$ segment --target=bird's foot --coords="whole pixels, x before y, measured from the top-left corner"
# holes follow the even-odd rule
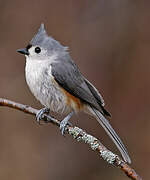
[[[64,135],[65,131],[66,131],[67,125],[73,126],[72,125],[69,121],[72,116],[74,112],[72,112],[66,116],[60,123],[60,130],[62,135]]]
[[[60,124],[60,130],[62,135],[64,135],[64,134],[66,130],[67,125],[68,121],[67,123],[66,119],[65,119],[61,121]]]
[[[40,124],[41,119],[42,119],[44,114],[49,114],[50,110],[50,109],[45,107],[45,108],[40,109],[37,113],[36,116],[36,121]]]

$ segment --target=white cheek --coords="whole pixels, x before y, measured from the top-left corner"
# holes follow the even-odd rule
[[[29,52],[30,56],[34,56],[38,54],[35,53],[35,47],[31,47],[29,50]]]
[[[32,47],[27,51],[29,51],[29,55],[30,56],[26,55],[26,60],[29,61],[44,61],[42,60],[47,61],[52,63],[53,61],[54,63],[56,58],[57,60],[57,53],[54,53],[50,55],[49,56],[47,50],[41,48],[41,52],[37,54],[35,51],[35,48],[37,47],[34,46]]]
[[[36,53],[35,50],[36,46],[34,46],[30,48],[29,51],[29,57],[35,59],[40,59],[46,54],[46,50],[41,48],[41,52],[40,53]]]

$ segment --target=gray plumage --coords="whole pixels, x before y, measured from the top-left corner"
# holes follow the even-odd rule
[[[85,82],[84,78],[80,72],[79,71],[77,67],[70,59],[70,56],[68,60],[67,56],[66,59],[64,61],[60,61],[60,63],[52,63],[52,75],[53,75],[55,79],[58,83],[60,85],[71,94],[80,99],[84,102],[89,104],[97,109],[101,110],[100,109],[100,107],[95,98],[93,95]]]
[[[67,47],[62,46],[58,41],[57,41],[51,37],[48,36],[46,31],[44,27],[44,24],[41,24],[40,29],[39,27],[38,33],[34,36],[30,42],[31,45],[34,46],[39,46],[39,45],[43,48],[47,50],[47,55],[51,55],[50,56],[54,53],[56,52],[59,53],[63,53],[69,48]]]
[[[79,99],[83,105],[83,111],[95,117],[105,130],[114,142],[120,151],[125,161],[130,163],[131,161],[126,149],[121,140],[118,136],[105,117],[111,115],[104,108],[104,101],[102,97],[96,88],[83,76],[74,62],[71,58],[67,50],[68,48],[63,46],[57,41],[47,35],[43,23],[37,33],[30,42],[30,45],[26,49],[24,54],[26,54],[26,66],[25,70],[26,74],[26,80],[29,87],[32,92],[39,101],[45,106],[56,112],[67,113],[72,111],[76,111],[77,105],[72,101],[69,107],[67,103],[67,99],[65,95],[62,90],[63,89],[75,97]]]

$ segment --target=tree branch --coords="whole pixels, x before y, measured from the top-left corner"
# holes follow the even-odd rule
[[[86,133],[86,132],[81,129],[77,127],[67,126],[66,131],[71,136],[78,141],[81,141],[89,145],[91,149],[98,152],[99,154],[106,162],[119,168],[130,178],[133,180],[142,180],[142,178],[136,173],[134,169],[133,169],[117,155],[108,150],[98,139],[91,135]],[[0,98],[0,106],[5,106],[16,109],[29,114],[36,115],[39,110],[33,108],[27,105],[25,105],[11,101],[7,99]],[[51,117],[45,114],[44,115],[42,120],[46,122],[49,122],[59,127],[60,123],[61,122],[56,119]]]

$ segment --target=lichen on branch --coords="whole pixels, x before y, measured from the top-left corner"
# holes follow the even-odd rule
[[[142,178],[136,173],[134,169],[133,169],[117,155],[112,152],[105,147],[98,139],[91,135],[85,132],[85,131],[78,127],[73,127],[69,125],[68,125],[66,129],[66,133],[67,133],[75,139],[75,140],[83,142],[89,145],[90,148],[95,151],[99,153],[100,157],[108,163],[115,166],[116,167],[120,168],[127,176],[128,177],[133,180],[142,180]],[[0,106],[5,106],[18,110],[22,111],[22,112],[30,114],[36,116],[39,110],[38,110],[27,105],[24,105],[7,99],[1,98],[0,99]],[[47,115],[45,113],[42,120],[47,123],[51,123],[59,127],[60,125],[60,121]]]

